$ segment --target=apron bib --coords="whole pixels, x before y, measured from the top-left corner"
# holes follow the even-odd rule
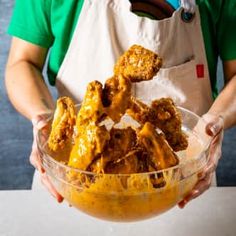
[[[75,102],[80,103],[84,97],[88,83],[94,80],[97,80],[103,83],[113,75],[113,68],[116,61],[128,48],[134,44],[138,44],[155,52],[163,59],[163,66],[153,80],[146,82],[137,83],[133,85],[133,92],[136,97],[144,101],[147,101],[163,97],[171,97],[177,105],[184,107],[196,113],[200,116],[207,112],[213,102],[207,62],[203,37],[201,29],[199,12],[194,0],[189,1],[181,0],[182,7],[177,10],[173,13],[172,17],[157,21],[144,17],[139,17],[130,11],[131,5],[128,0],[85,0],[75,31],[68,50],[57,76],[56,81],[59,96],[69,96],[73,98]],[[191,15],[185,15],[186,8]]]
[[[196,6],[194,16],[189,21],[183,20],[183,8],[180,8],[169,18],[158,21],[143,17],[139,17],[130,11],[130,2],[127,0],[85,0],[79,20],[66,56],[59,71],[57,78],[56,83],[60,96],[68,95],[74,98],[75,102],[81,102],[84,96],[86,89],[88,83],[94,80],[98,80],[104,83],[106,79],[113,75],[113,67],[119,56],[133,44],[139,44],[159,54],[163,59],[163,66],[154,79],[148,82],[143,82],[134,84],[134,88],[135,96],[142,100],[151,100],[162,97],[172,97],[176,104],[184,107],[200,115],[207,112],[213,101],[203,38],[201,30],[199,10]]]

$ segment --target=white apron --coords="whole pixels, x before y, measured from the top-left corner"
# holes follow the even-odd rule
[[[85,0],[82,9],[75,31],[68,50],[57,76],[56,85],[58,90],[59,96],[71,96],[76,102],[80,103],[84,96],[88,83],[94,80],[103,82],[113,75],[113,67],[119,56],[133,44],[139,44],[157,53],[163,60],[163,66],[153,80],[147,82],[143,82],[133,85],[133,91],[135,96],[140,99],[146,101],[168,96],[172,98],[176,104],[184,107],[200,115],[202,115],[207,112],[213,102],[207,62],[203,37],[201,29],[199,12],[194,0],[182,0],[181,5],[190,12],[194,12],[193,17],[188,21],[184,21],[182,15],[183,11],[182,7],[173,13],[172,17],[157,21],[144,17],[139,17],[130,11],[130,2],[127,0]]]
[[[57,77],[56,84],[60,95],[70,95],[78,102],[82,101],[88,83],[94,80],[98,80],[104,83],[106,79],[113,75],[113,67],[118,57],[133,44],[139,44],[158,53],[163,59],[163,67],[154,79],[148,82],[143,82],[134,86],[135,95],[142,100],[148,100],[167,96],[171,96],[177,104],[193,111],[200,115],[206,113],[212,103],[212,97],[207,62],[203,38],[201,30],[200,19],[198,9],[196,6],[195,15],[191,22],[184,22],[181,17],[182,8],[174,12],[173,17],[158,21],[143,17],[139,17],[130,11],[130,2],[127,0],[85,0],[69,49],[60,69]]]

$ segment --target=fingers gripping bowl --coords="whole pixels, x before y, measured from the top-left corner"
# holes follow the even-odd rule
[[[42,164],[51,181],[57,190],[71,205],[88,214],[98,218],[115,221],[133,221],[140,220],[156,216],[172,208],[190,192],[198,180],[198,175],[207,163],[207,155],[211,138],[205,134],[205,123],[199,116],[183,108],[177,107],[182,117],[182,131],[186,133],[188,137],[188,145],[187,150],[176,152],[179,159],[179,164],[173,167],[151,172],[132,174],[97,174],[93,172],[85,171],[68,166],[66,162],[68,159],[67,152],[65,151],[56,155],[49,150],[47,143],[50,132],[50,127],[39,131],[37,138],[37,144],[40,151]],[[126,116],[119,122],[123,126],[136,126],[135,121]],[[164,178],[165,184],[154,185],[153,182],[160,183]],[[76,109],[80,109],[79,105]]]

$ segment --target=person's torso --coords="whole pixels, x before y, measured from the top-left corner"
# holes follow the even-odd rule
[[[50,52],[50,57],[48,67],[48,75],[50,83],[53,85],[55,84],[55,79],[59,69],[65,56],[72,38],[74,31],[76,25],[79,19],[80,14],[83,9],[84,0],[74,1],[60,1],[60,5],[57,1],[52,0],[51,13],[51,22],[50,22],[53,34],[55,39]],[[202,25],[202,29],[205,43],[206,52],[208,63],[213,93],[215,96],[217,92],[216,85],[216,67],[217,63],[218,51],[216,48],[214,37],[214,21],[211,14],[210,15],[209,8],[209,4],[206,4],[207,1],[198,1],[199,5],[199,10],[201,14]],[[158,17],[153,14],[153,10],[150,12],[147,7],[143,6],[145,7],[140,6],[133,9],[134,13],[142,17],[148,17],[154,20]],[[168,0],[167,4],[173,9],[178,8],[178,1],[174,0]],[[153,7],[153,9],[158,8],[158,3],[157,5],[149,4]],[[148,2],[146,1],[139,1],[140,2]],[[153,0],[150,2],[154,2]],[[133,1],[137,3],[137,1]]]

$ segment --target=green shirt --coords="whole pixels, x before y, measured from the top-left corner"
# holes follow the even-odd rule
[[[14,36],[46,48],[50,48],[50,56],[48,66],[48,75],[50,84],[54,85],[56,76],[62,62],[65,56],[81,11],[84,0],[16,0],[16,2],[11,21],[8,29],[8,33]],[[197,0],[201,16],[201,23],[210,74],[212,89],[214,97],[217,95],[216,80],[216,72],[218,55],[223,61],[236,59],[236,0]]]

